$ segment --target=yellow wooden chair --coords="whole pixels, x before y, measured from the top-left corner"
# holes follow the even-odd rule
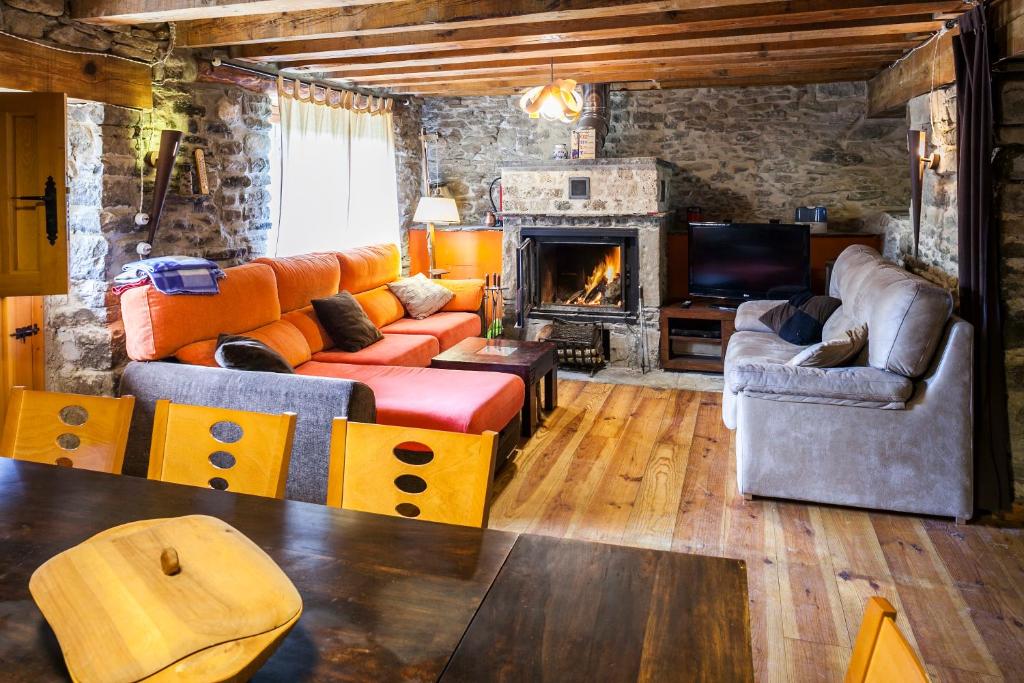
[[[148,473],[149,479],[277,498],[284,497],[296,418],[295,413],[270,414],[172,403],[166,399],[156,403]]]
[[[478,435],[354,422],[339,418],[334,420],[329,471],[327,505],[347,509],[458,525],[486,527],[489,511],[489,497],[498,443],[497,434],[491,431]]]
[[[929,678],[918,656],[899,630],[896,621],[896,610],[885,598],[874,596],[869,598],[862,623],[855,643],[851,660],[845,678],[845,683],[888,683],[896,681],[903,683],[927,683]]]
[[[135,399],[131,396],[116,398],[28,390],[23,387],[12,388],[0,445],[0,455],[20,460],[120,474],[122,467]]]

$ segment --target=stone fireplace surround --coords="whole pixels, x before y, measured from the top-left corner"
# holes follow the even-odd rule
[[[675,215],[668,210],[666,183],[673,169],[671,164],[652,156],[620,159],[567,160],[509,165],[502,168],[503,197],[503,280],[506,284],[505,305],[508,327],[514,324],[517,310],[518,272],[518,252],[524,228],[529,232],[549,228],[565,235],[577,230],[583,235],[609,229],[636,234],[638,284],[643,287],[642,314],[646,331],[647,367],[657,367],[659,342],[659,308],[664,301],[667,284],[667,231]],[[602,323],[608,334],[608,353],[610,365],[639,369],[641,356],[641,328],[638,311],[632,316],[605,317]],[[591,190],[590,199],[569,199],[569,178],[589,177]],[[551,316],[531,315],[525,330],[545,323]]]

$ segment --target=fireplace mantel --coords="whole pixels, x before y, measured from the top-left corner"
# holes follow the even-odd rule
[[[509,164],[502,167],[503,215],[508,216],[646,216],[666,213],[669,207],[668,187],[673,165],[654,157],[635,157],[631,158],[607,158],[588,160],[555,160]],[[575,198],[570,191],[571,182],[584,180],[589,185],[588,195],[582,198]]]

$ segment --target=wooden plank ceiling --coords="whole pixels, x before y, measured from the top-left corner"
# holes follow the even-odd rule
[[[73,17],[101,24],[176,21],[179,46],[225,50],[232,59],[277,66],[286,73],[315,75],[342,85],[372,88],[391,93],[438,95],[508,94],[545,82],[552,76],[586,82],[612,82],[623,88],[812,83],[871,79],[970,6],[960,0],[722,0],[399,0],[388,2],[361,0],[234,0],[214,3],[207,0],[72,0]]]

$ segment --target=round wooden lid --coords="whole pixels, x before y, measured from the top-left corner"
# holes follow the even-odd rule
[[[218,519],[200,515],[140,521],[109,529],[48,560],[30,577],[30,592],[59,640],[71,676],[78,681],[138,681],[196,653],[218,645],[268,633],[296,619],[302,608],[301,598],[290,580],[269,556],[236,529]]]

